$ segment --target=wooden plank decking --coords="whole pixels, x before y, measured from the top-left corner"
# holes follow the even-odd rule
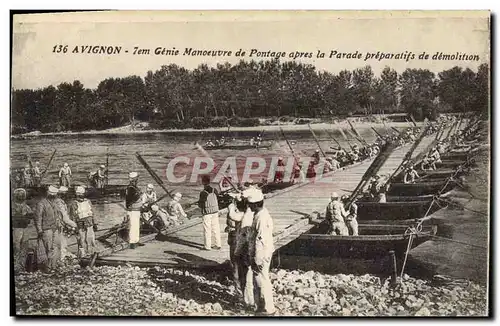
[[[347,194],[356,187],[371,161],[365,161],[333,174],[325,175],[324,179],[293,187],[287,191],[282,191],[278,194],[266,199],[265,204],[273,219],[274,225],[274,239],[277,250],[314,226],[308,222],[308,215],[315,211],[323,213],[332,191],[337,191],[340,195]],[[222,265],[229,260],[229,248],[227,244],[227,234],[223,232],[226,225],[225,215],[221,215],[220,221],[221,235],[223,245],[221,250],[203,251],[203,232],[201,223],[195,223],[191,226],[170,234],[161,240],[152,240],[146,243],[145,246],[134,249],[125,249],[113,252],[108,251],[106,256],[100,255],[97,264],[117,265],[121,264],[142,265],[157,265],[184,268],[214,268],[226,266]],[[380,174],[389,174],[396,168],[411,145],[409,144],[394,151],[381,169]],[[435,137],[431,136],[424,139],[415,152],[418,153],[426,147]]]

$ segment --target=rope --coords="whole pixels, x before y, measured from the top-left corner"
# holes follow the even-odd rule
[[[401,273],[400,277],[402,278],[409,253],[411,247],[413,242],[414,233],[411,233],[409,238],[406,252],[401,271]]]
[[[464,206],[462,206],[463,209],[469,211],[479,214],[483,215],[484,216],[488,216],[488,214],[483,212],[474,210],[469,208],[467,208]],[[458,204],[451,201],[447,200],[443,198],[438,198],[439,201],[442,201],[447,203],[448,204],[455,205]]]
[[[487,247],[476,245],[460,241],[435,235],[432,235],[433,238],[435,238],[452,242],[460,244],[467,246],[483,249],[488,249]]]

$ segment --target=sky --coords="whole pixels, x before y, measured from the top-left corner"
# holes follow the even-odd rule
[[[213,66],[225,62],[236,63],[240,60],[260,60],[269,58],[249,57],[250,50],[284,52],[287,57],[280,60],[293,60],[287,56],[295,52],[311,53],[313,58],[299,58],[294,60],[316,65],[317,69],[337,73],[344,69],[352,70],[367,65],[372,67],[377,76],[386,65],[400,72],[408,68],[429,69],[435,73],[457,66],[476,70],[481,63],[489,63],[490,45],[489,12],[420,12],[312,12],[135,12],[116,12],[21,15],[14,17],[12,59],[12,85],[14,89],[43,87],[78,80],[89,88],[95,88],[104,78],[137,75],[144,77],[148,70],[154,71],[165,65],[173,63],[192,69],[203,63]],[[121,47],[121,53],[112,55],[104,54],[71,53],[76,46],[81,52],[82,46],[104,46]],[[183,56],[184,48],[233,51],[231,56]],[[464,53],[478,56],[480,61],[446,60],[431,60],[436,51],[448,54]],[[365,58],[367,53],[375,55],[379,51],[385,53],[416,55],[413,60]],[[361,53],[361,59],[344,59],[328,58],[332,50],[342,53]],[[155,48],[178,49],[180,53],[176,56],[154,55]],[[54,45],[58,49],[58,45],[67,45],[67,52],[54,53]],[[149,54],[134,54],[134,47],[151,50]],[[425,51],[429,55],[429,59],[419,60],[418,55]],[[243,58],[234,55],[240,48],[247,53]],[[326,53],[324,58],[316,58],[318,51]]]

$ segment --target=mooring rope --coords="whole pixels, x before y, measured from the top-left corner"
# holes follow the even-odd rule
[[[488,247],[477,245],[472,244],[465,242],[460,241],[448,238],[435,235],[432,235],[433,238],[435,238],[452,242],[460,244],[467,246],[483,249],[488,249]]]

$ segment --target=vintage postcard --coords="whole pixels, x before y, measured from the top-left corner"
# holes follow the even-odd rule
[[[13,15],[10,148],[12,272],[12,315],[119,316],[375,316],[489,316],[490,174],[490,11],[105,11]]]

